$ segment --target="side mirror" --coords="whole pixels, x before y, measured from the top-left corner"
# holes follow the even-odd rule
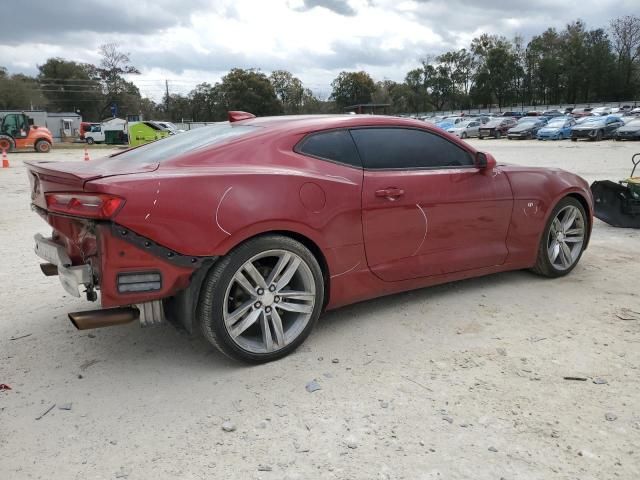
[[[489,154],[482,152],[477,152],[476,157],[476,166],[482,170],[491,170],[496,167],[496,162],[493,156]]]

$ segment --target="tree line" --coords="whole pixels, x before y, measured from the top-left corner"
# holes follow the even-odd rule
[[[166,92],[160,103],[144,97],[136,85],[125,78],[139,73],[126,53],[122,52],[116,43],[100,46],[100,64],[94,65],[52,57],[39,67],[37,76],[10,74],[0,66],[0,109],[18,109],[41,108],[53,111],[79,111],[86,120],[98,120],[110,116],[112,105],[117,105],[120,115],[133,114],[149,119],[180,121],[215,121],[225,119],[227,110],[244,110],[259,115],[318,113],[337,113],[354,104],[389,103],[388,113],[411,113],[495,106],[500,109],[523,105],[541,105],[632,101],[640,98],[640,17],[631,15],[616,18],[605,28],[590,29],[578,19],[561,30],[550,28],[525,43],[521,36],[510,40],[502,36],[485,34],[473,39],[469,47],[424,58],[418,67],[407,72],[402,82],[388,80],[376,81],[365,71],[342,71],[331,83],[331,94],[328,100],[320,99],[293,74],[284,70],[277,70],[268,75],[257,69],[233,68],[217,83],[202,82],[187,94]]]

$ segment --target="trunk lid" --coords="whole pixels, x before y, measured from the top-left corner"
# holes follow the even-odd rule
[[[88,162],[24,161],[27,166],[32,203],[39,207],[46,209],[45,193],[52,192],[68,192],[83,191],[86,183],[96,179],[114,176],[151,172],[155,171],[159,166],[158,162],[139,164],[115,161],[110,157]]]

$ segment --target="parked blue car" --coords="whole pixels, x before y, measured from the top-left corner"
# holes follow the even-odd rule
[[[571,129],[576,123],[575,119],[571,117],[557,117],[550,119],[549,123],[542,128],[538,130],[537,135],[538,140],[559,140],[571,138]]]

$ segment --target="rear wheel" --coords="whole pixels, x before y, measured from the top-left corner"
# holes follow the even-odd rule
[[[91,137],[87,137],[86,139],[86,143],[90,145],[94,144],[95,143],[93,138]]]
[[[541,275],[549,277],[559,277],[567,274],[577,265],[585,246],[587,227],[587,219],[585,211],[581,203],[573,197],[566,197],[555,206],[551,214],[542,236],[539,247],[537,261],[533,271]]]
[[[41,153],[47,153],[51,150],[51,145],[48,141],[44,140],[38,140],[35,144],[35,148],[36,152]]]
[[[572,142],[577,142],[578,139],[573,137],[571,139]]]
[[[602,130],[598,130],[596,134],[595,140],[597,141],[601,141],[603,138],[603,134]]]
[[[15,143],[13,139],[9,136],[5,135],[0,135],[0,152],[4,151],[9,152],[11,152],[15,147]]]
[[[222,352],[231,358],[253,363],[263,363],[283,357],[299,346],[309,334],[321,312],[324,298],[324,285],[322,271],[313,254],[301,243],[288,237],[269,235],[250,240],[238,247],[216,264],[204,281],[198,312],[199,321],[205,337]]]

